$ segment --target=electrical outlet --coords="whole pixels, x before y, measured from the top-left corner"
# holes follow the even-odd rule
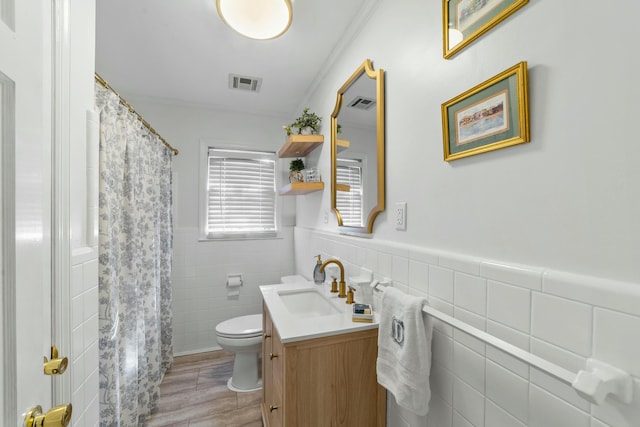
[[[395,230],[406,230],[406,218],[407,202],[398,202],[395,206]]]

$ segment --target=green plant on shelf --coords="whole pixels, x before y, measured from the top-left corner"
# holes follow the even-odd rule
[[[291,172],[303,170],[305,167],[303,160],[299,158],[296,159],[291,161],[290,164],[290,170]]]
[[[295,129],[297,134],[301,134],[305,133],[316,134],[318,133],[322,118],[318,116],[314,113],[310,112],[310,108],[306,107],[308,108],[304,108],[302,115],[300,117],[296,118],[294,122],[289,125],[283,126],[283,129],[287,132],[287,136],[293,134]]]

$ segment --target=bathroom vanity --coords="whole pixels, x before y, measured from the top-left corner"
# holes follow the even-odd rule
[[[285,426],[384,426],[386,422],[386,390],[377,384],[376,369],[378,323],[355,323],[350,320],[350,305],[312,284],[307,287],[284,285],[261,286],[264,300],[263,309],[263,402],[261,406],[264,425],[268,427]],[[322,305],[328,301],[332,307]]]

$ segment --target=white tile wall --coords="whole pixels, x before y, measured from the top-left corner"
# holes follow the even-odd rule
[[[518,375],[525,379],[529,379],[529,365],[502,351],[487,345],[487,358]],[[529,349],[529,335],[521,333],[515,330],[498,323],[488,320],[487,325],[487,331],[488,333],[522,349],[528,351]]]
[[[468,421],[461,415],[457,412],[455,410],[453,413],[453,427],[473,427],[473,424]]]
[[[429,248],[403,247],[399,244],[352,237],[295,227],[295,272],[309,277],[313,264],[311,254],[321,253],[324,260],[341,253],[348,275],[358,275],[361,266],[372,270],[376,279],[389,277],[395,285],[409,293],[426,296],[435,308],[574,372],[584,368],[587,358],[594,358],[628,371],[634,375],[634,400],[630,406],[609,398],[601,406],[590,404],[577,395],[572,388],[516,359],[438,321],[434,321],[430,413],[425,417],[416,417],[397,407],[393,398],[389,397],[388,426],[437,427],[640,427],[640,284],[625,283],[519,265],[513,266],[494,260],[473,259],[464,255],[439,252]],[[348,257],[349,250],[357,255]]]
[[[525,425],[507,412],[499,406],[492,402],[491,400],[487,399],[486,402],[486,426],[515,427],[524,427]]]
[[[508,326],[528,334],[530,330],[531,298],[531,293],[529,290],[493,281],[488,281],[487,312],[487,317]]]
[[[640,378],[640,317],[625,314],[605,309],[596,308],[594,312],[594,357],[597,359],[608,360],[616,366],[627,371]]]
[[[427,263],[422,262],[414,260],[409,260],[409,278],[408,285],[412,288],[421,292],[428,294],[429,290],[428,288],[429,278],[429,268]]]
[[[536,386],[532,385],[530,389],[531,396],[530,401],[530,427],[547,427],[551,426],[574,427],[589,427],[590,421],[588,413],[582,411],[550,393]]]
[[[177,355],[201,352],[220,348],[216,342],[215,328],[218,323],[233,317],[262,312],[262,301],[259,291],[259,285],[279,283],[282,276],[293,274],[294,269],[293,250],[293,231],[291,227],[286,227],[282,230],[280,239],[233,241],[200,241],[197,228],[174,228],[174,254],[172,274],[174,330],[174,354]],[[240,296],[227,296],[226,280],[227,274],[243,273],[243,284],[240,288]],[[355,246],[347,246],[340,249],[352,262],[358,259]],[[313,259],[309,258],[310,268],[307,277],[312,273]]]
[[[639,425],[640,415],[640,380],[636,378],[634,381],[633,394],[633,399],[632,404],[628,405],[616,402],[617,401],[611,401],[606,405],[592,406],[592,415],[607,425],[615,427],[619,426],[628,427],[634,427]]]
[[[453,371],[457,377],[478,391],[482,393],[485,391],[485,359],[483,355],[475,352],[459,342],[454,342],[453,347],[453,357],[454,355]]]
[[[592,306],[540,293],[534,292],[532,296],[532,335],[584,356],[588,356],[591,351],[592,327]]]
[[[433,392],[438,394],[444,401],[450,405],[453,403],[453,375],[451,370],[440,366],[435,360],[432,365],[430,380],[430,386]]]
[[[529,399],[528,398],[529,385],[528,381],[495,363],[490,361],[486,361],[487,377],[486,397],[494,402],[505,411],[515,417],[523,423],[527,423],[529,419],[528,406]]]
[[[430,427],[452,427],[452,417],[453,413],[451,404],[444,401],[437,396],[432,394],[430,404],[429,412],[427,415],[427,425]],[[387,426],[393,426],[398,425],[397,418],[393,416],[393,409],[392,409],[388,415],[388,419]],[[398,405],[388,404],[388,408],[392,408],[397,407]],[[388,402],[392,403],[391,398]],[[405,422],[402,419],[401,422]]]
[[[99,412],[98,395],[99,391],[98,374],[99,357],[98,352],[98,266],[97,253],[92,252],[72,257],[71,278],[71,326],[72,330],[71,339],[70,368],[68,372],[71,376],[73,411],[72,426],[77,427],[93,427],[99,424]]]
[[[474,427],[484,427],[484,398],[483,394],[472,387],[468,384],[457,377],[454,377],[453,397],[454,403],[454,413],[457,412],[470,422]]]
[[[454,301],[455,305],[485,317],[487,305],[487,282],[484,278],[456,272],[454,276]]]
[[[438,266],[429,266],[429,293],[434,296],[448,302],[453,303],[454,295],[454,272],[451,270],[442,268]]]

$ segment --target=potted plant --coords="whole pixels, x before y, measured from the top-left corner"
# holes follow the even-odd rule
[[[290,172],[289,179],[290,183],[297,182],[303,182],[304,180],[303,173],[301,172],[305,167],[303,160],[299,158],[290,161]]]
[[[321,122],[322,119],[314,113],[308,108],[304,108],[302,115],[295,120],[292,124],[282,127],[287,133],[288,136],[294,133],[294,129],[297,129],[297,134],[316,134],[318,133]]]

